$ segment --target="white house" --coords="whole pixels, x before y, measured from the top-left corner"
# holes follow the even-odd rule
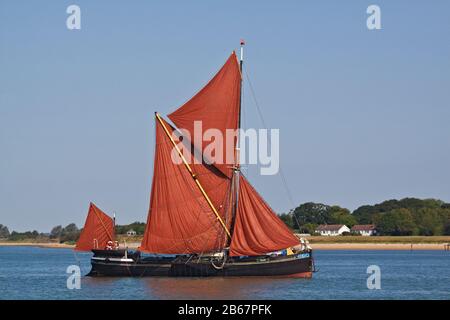
[[[131,237],[129,236],[135,236],[136,235],[136,231],[135,231],[132,229],[131,229],[127,231],[127,236]]]
[[[375,225],[371,224],[367,225],[356,225],[351,228],[351,231],[357,233],[358,233],[363,236],[374,236],[372,235],[376,234],[376,229]]]
[[[315,232],[320,234],[322,236],[336,236],[341,235],[345,232],[350,232],[350,230],[346,225],[338,224],[334,224],[332,225],[320,225],[316,228]]]

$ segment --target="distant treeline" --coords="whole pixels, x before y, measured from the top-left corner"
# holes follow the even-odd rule
[[[403,236],[418,235],[430,236],[445,235],[450,235],[450,204],[437,199],[427,199],[423,200],[415,198],[406,198],[399,200],[391,200],[385,201],[379,204],[361,206],[352,212],[345,208],[310,202],[302,204],[288,213],[280,215],[282,219],[288,226],[301,232],[313,234],[317,226],[321,224],[344,224],[350,227],[356,224],[375,224],[379,235]]]
[[[351,212],[347,209],[342,207],[310,202],[302,204],[288,213],[281,214],[280,218],[291,228],[303,233],[313,234],[317,226],[321,224],[344,224],[350,227],[356,224],[375,224],[379,235],[403,236],[420,235],[427,236],[450,235],[450,203],[446,203],[440,200],[430,199],[405,198],[401,200],[390,200],[374,205],[364,205]],[[60,224],[53,228],[50,233],[46,234],[36,231],[18,232],[14,231],[10,233],[7,227],[0,223],[0,239],[15,241],[24,241],[28,240],[43,241],[76,242],[82,230],[72,223],[63,228]],[[137,235],[143,235],[145,228],[145,222],[135,222],[127,225],[116,225],[116,235],[124,235],[130,230],[134,230]]]
[[[0,239],[12,241],[23,241],[46,242],[50,241],[69,242],[75,242],[78,238],[81,231],[73,222],[65,227],[57,226],[52,229],[50,233],[40,233],[36,230],[32,231],[20,232],[13,231],[10,233],[8,228],[0,223]]]
[[[40,233],[36,230],[32,231],[20,232],[12,231],[11,234],[7,226],[0,224],[0,240],[17,241],[27,241],[42,242],[57,241],[63,243],[73,243],[77,241],[82,230],[77,227],[75,223],[72,223],[64,227],[60,225],[53,227],[50,233]],[[128,225],[116,225],[116,235],[126,234],[130,230],[134,230],[137,235],[143,235],[146,223],[141,222],[135,222]]]
[[[124,235],[125,234],[130,230],[134,230],[136,233],[136,235],[143,235],[145,230],[146,224],[147,223],[141,222],[135,222],[128,225],[116,225],[116,234],[120,235]]]

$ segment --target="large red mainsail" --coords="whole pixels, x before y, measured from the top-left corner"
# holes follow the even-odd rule
[[[225,244],[225,235],[222,227],[184,164],[175,164],[172,158],[173,144],[160,123],[156,120],[156,142],[153,179],[150,206],[146,230],[139,250],[147,252],[167,254],[180,253],[199,253],[222,249]],[[228,189],[227,178],[220,173],[211,171],[205,166],[197,177],[205,186],[212,201],[224,219],[225,213],[225,195]],[[162,122],[172,136],[175,129],[165,121],[161,119]],[[202,168],[198,164],[196,169]]]
[[[298,245],[299,240],[280,219],[250,184],[243,175],[241,175],[239,189],[239,202],[233,236],[230,248],[230,256],[253,256],[260,255]]]
[[[224,65],[206,86],[187,102],[168,116],[179,129],[184,129],[190,132],[192,141],[195,142],[194,131],[194,122],[201,121],[202,130],[202,134],[209,129],[215,129],[221,132],[223,138],[223,150],[222,159],[213,163],[219,170],[231,179],[232,173],[231,166],[235,164],[234,156],[236,139],[233,139],[233,143],[226,143],[226,134],[227,129],[235,131],[238,127],[239,117],[241,82],[241,75],[236,54],[233,52]],[[202,146],[194,146],[203,151],[205,146],[210,143],[202,142]]]
[[[80,251],[89,251],[93,249],[105,249],[107,245],[108,241],[114,241],[115,234],[114,229],[114,224],[113,219],[106,214],[96,206],[92,203],[90,203],[89,210],[84,227],[76,244],[75,250]]]

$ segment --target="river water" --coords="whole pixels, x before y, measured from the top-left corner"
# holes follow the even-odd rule
[[[311,279],[274,278],[267,277],[255,278],[100,278],[81,277],[81,289],[67,289],[67,280],[69,276],[66,272],[69,265],[79,265],[83,275],[90,270],[90,253],[75,253],[69,249],[59,249],[28,247],[0,247],[0,299],[450,299],[450,252],[440,251],[359,251],[329,250],[315,251],[314,255],[318,271]],[[373,264],[380,268],[380,281],[381,289],[368,289],[367,282],[368,277],[367,268]]]

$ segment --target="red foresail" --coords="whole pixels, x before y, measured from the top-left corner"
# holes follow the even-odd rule
[[[92,203],[90,203],[89,211],[86,220],[84,227],[76,244],[75,250],[80,251],[89,251],[93,249],[105,249],[108,241],[113,241],[115,236],[113,219],[106,214]]]
[[[289,229],[273,211],[250,184],[242,174],[240,178],[238,207],[232,240],[230,248],[230,256],[251,256],[260,255],[294,246],[299,244],[299,240]]]
[[[231,179],[232,173],[231,166],[235,164],[235,146],[237,139],[230,137],[231,143],[227,141],[227,130],[235,132],[238,127],[241,83],[241,75],[236,54],[233,52],[225,64],[208,84],[192,98],[182,106],[168,116],[178,128],[186,130],[190,133],[191,139],[195,144],[197,140],[202,145],[195,145],[199,150],[204,151],[205,147],[212,143],[216,143],[216,148],[222,152],[221,156],[214,152],[216,159],[209,159],[219,170]],[[202,142],[204,137],[196,137],[194,132],[195,122],[201,122],[202,136],[206,130],[213,129],[218,130],[221,134],[223,139],[222,144],[218,144],[214,138],[211,138],[212,142]]]
[[[191,175],[183,163],[177,164],[172,157],[174,153],[174,146],[161,124],[156,120],[156,142],[153,179],[150,206],[146,229],[140,250],[147,252],[164,254],[199,253],[223,248],[226,240],[224,230],[199,189]],[[219,172],[208,171],[208,167],[197,165],[196,169],[202,169],[198,177],[223,219],[225,210],[224,202],[228,187],[228,179]],[[161,119],[169,134],[173,136],[174,128]]]

